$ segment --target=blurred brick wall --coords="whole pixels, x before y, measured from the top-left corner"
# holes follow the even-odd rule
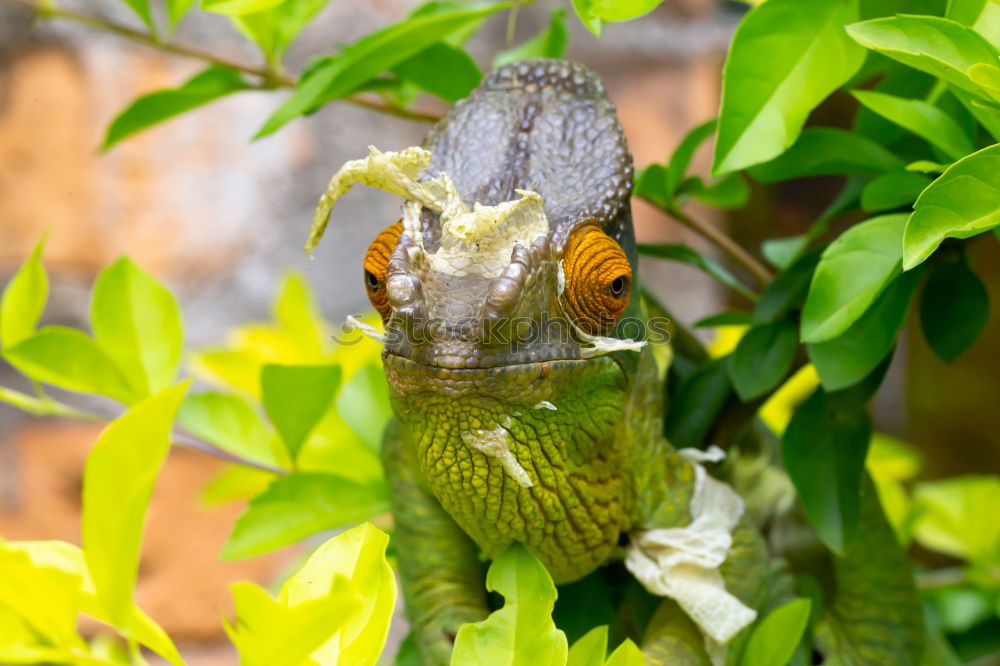
[[[96,152],[109,120],[136,96],[158,88],[179,85],[201,66],[66,23],[46,23],[29,32],[26,15],[0,7],[0,111],[0,280],[6,280],[45,230],[52,231],[44,259],[52,277],[52,296],[44,321],[85,326],[90,282],[101,267],[125,252],[172,287],[181,299],[189,341],[198,344],[221,340],[229,325],[264,317],[281,272],[292,266],[309,276],[329,317],[338,318],[367,306],[359,275],[360,259],[373,234],[397,217],[399,202],[389,195],[358,187],[339,205],[328,237],[309,262],[300,251],[316,198],[337,166],[364,153],[369,142],[389,150],[419,143],[427,127],[335,104],[258,142],[248,140],[281,99],[281,95],[244,92],[135,136],[106,153]],[[684,0],[636,24],[607,26],[600,43],[569,17],[572,57],[594,68],[606,79],[638,166],[665,159],[686,131],[716,112],[719,64],[734,20],[718,16],[710,0]],[[219,630],[218,614],[229,609],[228,583],[240,578],[269,582],[288,556],[221,564],[216,557],[241,506],[207,507],[197,493],[222,467],[202,454],[180,450],[172,455],[158,483],[148,524],[138,593],[140,603],[183,643],[194,664],[234,663]],[[78,540],[79,489],[83,460],[96,435],[95,428],[32,420],[0,404],[0,534],[8,538]],[[301,67],[309,57],[398,19],[415,3],[406,0],[336,0],[289,54],[293,70]],[[717,310],[721,298],[710,280],[682,266],[643,262],[642,273],[686,321]],[[256,56],[219,17],[182,25],[176,38],[248,63]],[[634,212],[640,240],[701,243],[641,203]],[[482,64],[503,44],[505,20],[496,18],[471,48]],[[546,24],[552,1],[520,9],[519,40]],[[65,6],[135,24],[135,20],[114,1],[66,2]],[[11,369],[0,366],[0,383],[18,385]],[[700,154],[695,165],[707,169],[707,155]]]

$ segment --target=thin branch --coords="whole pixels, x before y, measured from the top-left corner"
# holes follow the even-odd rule
[[[0,0],[4,2],[32,9],[41,16],[58,18],[110,33],[160,51],[209,63],[242,72],[260,78],[260,89],[281,88],[295,88],[297,81],[295,77],[277,72],[266,67],[250,65],[228,59],[213,53],[194,47],[160,41],[149,34],[109,20],[55,7],[47,7],[33,0]],[[441,119],[441,115],[413,111],[388,104],[374,96],[360,94],[336,100],[403,119],[433,123]]]
[[[768,284],[773,278],[772,273],[730,237],[716,227],[690,215],[674,206],[661,207],[655,202],[644,199],[669,215],[682,225],[690,229],[713,244],[720,249],[731,259],[751,274],[762,286]]]
[[[57,401],[51,398],[38,398],[15,390],[0,386],[0,402],[7,403],[35,416],[53,416],[76,419],[94,423],[105,424],[112,420],[101,415],[76,408]],[[287,474],[284,470],[250,460],[234,454],[195,437],[184,431],[174,430],[171,435],[171,441],[203,452],[226,461],[280,475]]]

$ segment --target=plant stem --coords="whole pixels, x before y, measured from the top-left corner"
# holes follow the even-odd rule
[[[720,230],[704,221],[694,217],[674,206],[669,206],[661,209],[681,224],[690,229],[719,248],[734,261],[750,273],[762,286],[768,284],[773,278],[773,274],[730,237]]]
[[[50,398],[38,398],[15,390],[0,386],[0,401],[9,404],[35,416],[53,416],[69,418],[95,423],[105,424],[113,420],[94,413],[78,409]],[[226,461],[276,474],[283,475],[287,471],[253,461],[231,453],[182,431],[174,430],[171,435],[172,441],[206,453]]]
[[[32,9],[39,15],[63,19],[116,35],[166,53],[194,59],[242,72],[260,78],[260,88],[294,88],[297,82],[296,78],[265,67],[250,65],[231,60],[210,52],[194,47],[160,41],[150,34],[105,19],[54,7],[47,7],[33,0],[0,0],[4,2]],[[381,113],[404,119],[422,122],[437,122],[441,115],[413,111],[388,104],[375,97],[360,94],[333,101],[340,101]]]

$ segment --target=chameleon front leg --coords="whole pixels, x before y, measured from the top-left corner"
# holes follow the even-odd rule
[[[386,430],[382,451],[383,464],[389,485],[395,526],[394,535],[407,616],[425,666],[446,666],[449,662],[454,640],[460,626],[465,623],[479,621],[488,616],[483,566],[478,557],[478,548],[442,508],[423,480],[415,450],[399,422],[393,421]]]

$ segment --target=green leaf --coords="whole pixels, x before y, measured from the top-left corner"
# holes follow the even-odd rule
[[[385,644],[397,596],[395,575],[385,556],[389,536],[366,522],[331,539],[316,549],[299,571],[283,585],[279,598],[293,607],[324,597],[338,576],[344,577],[361,602],[357,611],[349,616],[329,639],[311,655],[314,662],[320,664],[349,664],[353,666],[375,666]]]
[[[3,351],[5,359],[19,371],[32,379],[70,391],[103,395],[114,399],[124,404],[130,404],[139,398],[113,360],[98,343],[79,330],[53,326],[43,328],[30,337]]]
[[[107,150],[125,138],[166,120],[206,104],[229,94],[249,88],[237,71],[219,66],[213,66],[196,75],[179,87],[157,91],[139,97],[116,116],[107,130],[100,150]]]
[[[595,15],[592,11],[593,0],[571,0],[575,13],[583,25],[593,34],[600,38],[602,23],[601,19]]]
[[[685,264],[700,270],[752,301],[756,300],[757,296],[743,285],[730,273],[720,265],[688,246],[679,244],[638,244],[638,250],[640,254]]]
[[[903,269],[908,270],[921,263],[934,252],[945,238],[968,238],[1000,225],[1000,145],[994,145],[972,154],[953,164],[919,196],[914,206],[914,211],[907,222],[903,237]]]
[[[353,431],[369,446],[376,451],[380,449],[384,430],[386,425],[392,417],[388,388],[385,377],[380,364],[371,364],[358,370],[343,387],[336,400],[337,412]]]
[[[854,75],[864,61],[865,53],[844,34],[843,25],[858,18],[857,0],[815,0],[804,4],[798,0],[769,0],[751,10],[741,22],[732,41],[723,74],[723,90],[713,168],[715,174],[730,172],[767,161],[779,155],[795,142],[809,113],[832,92]]]
[[[728,370],[733,387],[742,401],[746,402],[763,395],[778,385],[790,370],[795,354],[797,343],[795,326],[789,321],[781,321],[754,325],[741,339],[729,358]]]
[[[607,649],[608,631],[608,625],[602,625],[592,629],[573,644],[569,649],[567,666],[604,666]]]
[[[498,68],[508,63],[523,59],[542,58],[562,58],[568,42],[568,35],[565,23],[565,9],[559,8],[551,12],[549,25],[530,39],[514,47],[497,53],[493,60],[492,65],[494,69]]]
[[[271,448],[271,433],[263,419],[247,400],[235,395],[215,392],[188,395],[181,407],[178,418],[180,424],[197,437],[235,455],[270,466],[280,466]]]
[[[487,590],[502,595],[506,601],[504,607],[492,613],[486,620],[461,626],[456,637],[451,662],[454,666],[563,666],[567,661],[567,641],[564,633],[555,627],[551,615],[556,597],[556,589],[545,567],[519,543],[514,543],[490,566],[486,581]]]
[[[285,2],[287,0],[201,0],[201,8],[203,11],[229,15],[240,15],[251,14],[273,8]]]
[[[728,371],[728,361],[724,358],[719,358],[701,365],[684,380],[670,402],[665,421],[664,430],[669,441],[679,448],[700,446],[732,392]]]
[[[809,598],[798,598],[784,604],[772,611],[762,620],[757,623],[742,655],[740,666],[775,666],[789,663],[808,625],[812,603]]]
[[[248,509],[237,521],[221,557],[228,560],[259,555],[281,548],[323,531],[357,523],[389,510],[387,493],[383,483],[373,483],[363,485],[336,475],[317,473],[295,473],[275,480],[265,492],[251,500]]]
[[[83,480],[82,538],[87,567],[90,573],[102,608],[115,626],[130,626],[133,591],[139,567],[140,548],[145,515],[156,478],[170,447],[173,421],[189,384],[184,382],[147,398],[110,424],[102,433],[87,459]]]
[[[994,100],[1000,101],[1000,68],[995,65],[987,63],[978,63],[970,67],[967,73],[969,78]]]
[[[949,0],[946,17],[971,27],[981,34],[993,45],[1000,44],[1000,4],[995,0]]]
[[[765,287],[753,312],[752,321],[756,323],[763,323],[773,321],[801,305],[805,299],[816,267],[820,259],[820,251],[813,251],[797,260],[787,269],[782,272],[770,283]]]
[[[637,171],[634,178],[634,196],[643,198],[655,206],[664,209],[672,205],[672,191],[668,191],[668,168],[661,164],[653,163],[644,168]]]
[[[752,315],[746,311],[734,310],[721,313],[703,318],[692,325],[696,328],[744,325],[748,325],[752,323]]]
[[[808,345],[807,351],[820,376],[822,384],[827,390],[838,390],[855,384],[866,376],[890,354],[894,346],[897,334],[904,321],[912,295],[917,285],[917,278],[904,274],[891,283],[862,316],[840,335],[827,341]]]
[[[338,365],[288,365],[268,364],[263,366],[260,377],[262,402],[268,416],[281,436],[293,462],[306,438],[327,410],[340,384],[341,370]]]
[[[914,489],[914,498],[918,515],[915,526],[915,539],[927,548],[981,565],[994,567],[1000,564],[1000,524],[995,519],[995,508],[1000,500],[1000,476],[964,476],[935,481],[919,482]]]
[[[671,155],[665,176],[666,190],[666,196],[668,200],[673,199],[678,188],[684,180],[695,153],[706,140],[716,132],[716,119],[714,118],[697,126],[688,132]]]
[[[930,184],[931,180],[922,174],[911,171],[895,171],[880,175],[866,185],[861,196],[861,208],[867,212],[877,212],[912,205],[922,191]]]
[[[48,294],[48,281],[47,274],[41,262],[41,257],[47,237],[43,237],[35,247],[27,259],[7,284],[0,299],[0,347],[10,347],[31,336],[44,310]]]
[[[329,0],[285,0],[276,6],[253,13],[234,16],[230,17],[236,28],[249,39],[257,44],[269,62],[277,68],[281,61],[283,53],[305,26],[325,7]]]
[[[848,229],[825,249],[813,277],[802,315],[802,341],[809,343],[821,342],[839,336],[853,324],[901,271],[901,256],[900,245],[906,221],[905,213],[875,217]]]
[[[123,0],[141,19],[148,28],[150,32],[155,36],[156,32],[156,27],[149,4],[149,0]]]
[[[510,7],[509,3],[490,2],[466,4],[449,11],[411,18],[370,34],[348,46],[340,54],[315,60],[303,74],[292,96],[273,113],[258,132],[256,138],[267,136],[298,116],[316,109],[325,102],[350,95],[360,85],[438,42],[447,36],[480,19]]]
[[[743,207],[749,199],[750,195],[749,185],[740,173],[729,173],[714,182],[706,184],[700,177],[692,177],[685,181],[678,190],[678,196],[689,195],[705,204],[722,209],[733,209]]]
[[[173,29],[187,13],[197,0],[166,0],[167,15],[170,29]]]
[[[996,48],[974,30],[949,19],[930,16],[902,15],[893,17],[875,19],[846,26],[849,35],[866,47],[914,68],[931,74],[976,95],[982,95],[981,90],[968,78],[966,71],[975,64],[981,62],[995,63],[999,57]]]
[[[246,666],[271,666],[275,664],[308,664],[309,656],[346,622],[359,609],[359,602],[344,576],[337,576],[323,597],[292,606],[271,598],[265,590],[250,582],[239,582],[230,586],[236,612],[236,622],[224,621],[225,631],[240,654],[240,663]]]
[[[922,138],[955,160],[960,159],[974,150],[972,143],[955,120],[941,109],[921,100],[904,98],[873,91],[856,90],[851,93],[865,107]]]
[[[464,98],[478,85],[482,77],[482,72],[469,54],[461,48],[442,42],[438,42],[392,67],[391,71],[398,76],[424,90],[452,103]]]
[[[608,658],[605,666],[646,666],[647,663],[641,652],[634,642],[629,639],[625,639]]]
[[[177,373],[183,346],[183,334],[180,310],[172,294],[150,275],[137,267],[130,259],[123,257],[100,272],[96,280],[91,301],[91,324],[96,341],[115,362],[125,375],[136,394],[143,397],[164,388],[172,383]]]
[[[920,303],[920,314],[921,326],[928,344],[938,357],[949,363],[956,359],[975,343],[987,324],[989,312],[989,294],[983,283],[970,269],[963,254],[955,259],[936,263],[932,268],[926,281]]]
[[[860,490],[865,458],[872,430],[870,418],[862,406],[838,410],[822,389],[818,390],[797,408],[782,438],[782,455],[786,469],[797,491],[802,507],[821,540],[837,553],[843,553],[855,536],[858,526]]]
[[[794,144],[783,154],[773,161],[753,167],[748,172],[758,181],[769,183],[796,178],[825,175],[874,175],[903,168],[904,162],[879,144],[861,135],[841,129],[824,127],[807,128]]]

